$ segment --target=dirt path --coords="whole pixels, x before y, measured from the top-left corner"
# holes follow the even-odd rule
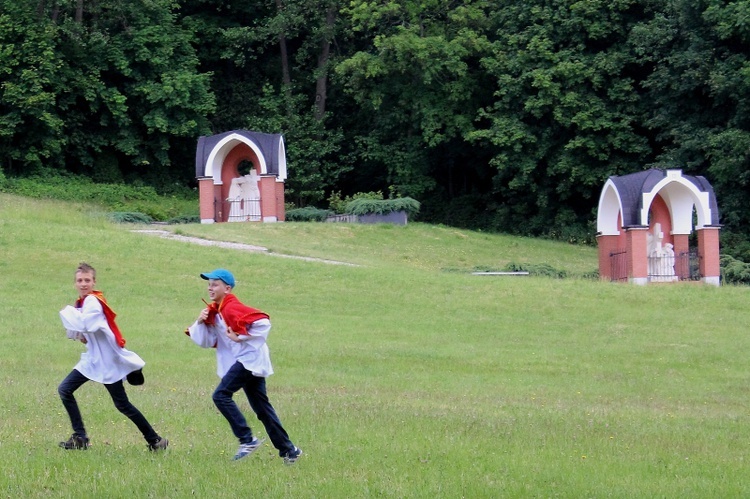
[[[168,231],[153,229],[147,229],[145,230],[133,230],[132,232],[156,236],[167,239],[175,240],[203,246],[210,246],[243,251],[257,252],[266,254],[270,256],[331,264],[335,265],[356,266],[360,266],[352,263],[316,258],[281,254],[271,252],[265,247],[239,243],[211,240],[201,238],[178,235]]]

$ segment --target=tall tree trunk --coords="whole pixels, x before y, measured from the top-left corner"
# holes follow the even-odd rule
[[[322,120],[325,114],[327,93],[327,85],[328,63],[330,56],[331,41],[333,37],[335,17],[336,11],[333,5],[329,5],[326,14],[326,23],[323,38],[321,42],[321,51],[318,60],[318,75],[316,84],[315,107],[315,116],[316,120]]]
[[[278,36],[281,60],[282,72],[282,83],[287,98],[291,99],[291,79],[289,65],[286,39],[285,34],[285,27],[286,23],[282,23],[282,28]],[[282,0],[276,0],[276,4],[278,13],[283,16],[283,12],[284,8]]]
[[[77,0],[76,6],[75,21],[75,22],[79,24],[82,23],[83,17],[83,0]]]

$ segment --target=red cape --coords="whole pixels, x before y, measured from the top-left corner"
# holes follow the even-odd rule
[[[205,323],[213,325],[216,314],[220,313],[224,321],[231,330],[239,335],[247,334],[247,326],[260,319],[268,319],[269,315],[257,309],[244,305],[234,294],[227,294],[218,306],[212,302],[208,307],[209,311],[209,315]]]
[[[116,314],[108,305],[101,291],[95,291],[88,293],[98,299],[102,306],[104,314],[110,328],[115,336],[117,343],[121,348],[125,346],[126,342],[121,333],[115,321]],[[85,297],[78,299],[75,304],[75,308],[82,308]]]

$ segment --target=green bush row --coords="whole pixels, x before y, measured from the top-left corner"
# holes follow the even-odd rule
[[[741,261],[729,255],[722,255],[720,258],[720,266],[723,282],[727,284],[735,284],[750,285],[750,264]]]
[[[361,198],[353,200],[346,205],[345,213],[355,215],[365,215],[369,214],[386,215],[394,212],[405,211],[410,218],[419,212],[420,207],[420,203],[412,198],[408,197],[391,199],[383,200]]]
[[[0,170],[0,191],[29,197],[93,203],[115,212],[142,213],[154,220],[165,221],[175,218],[181,219],[193,217],[197,218],[199,209],[197,194],[191,191],[182,195],[163,196],[158,194],[153,187],[142,185],[138,186],[123,184],[97,183],[86,177],[49,169],[45,169],[32,176],[24,177],[6,177]]]
[[[324,222],[329,215],[333,214],[333,211],[311,207],[305,207],[303,208],[291,209],[286,212],[286,220],[296,222]]]

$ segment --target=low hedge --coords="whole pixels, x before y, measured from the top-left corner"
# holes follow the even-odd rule
[[[353,215],[367,215],[369,214],[386,215],[394,212],[405,211],[409,217],[416,215],[419,211],[420,207],[420,203],[412,198],[408,197],[399,198],[383,200],[367,199],[362,198],[353,200],[346,205],[346,213]]]

